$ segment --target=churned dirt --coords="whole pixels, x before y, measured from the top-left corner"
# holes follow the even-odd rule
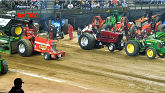
[[[23,88],[26,93],[165,93],[165,62],[164,58],[161,59],[157,57],[153,60],[148,59],[145,55],[139,55],[135,57],[131,57],[125,54],[125,50],[119,51],[115,50],[114,52],[109,52],[107,47],[99,49],[85,50],[81,49],[78,43],[76,34],[74,31],[74,39],[70,41],[67,34],[64,39],[59,39],[59,42],[57,44],[57,50],[66,52],[66,56],[56,60],[52,60],[46,61],[40,53],[34,53],[29,57],[23,57],[18,54],[13,54],[11,57],[7,54],[1,54],[3,59],[7,60],[9,64],[9,72],[5,75],[0,75],[0,92],[8,92],[13,85],[14,78],[21,77],[26,84],[23,84]]]

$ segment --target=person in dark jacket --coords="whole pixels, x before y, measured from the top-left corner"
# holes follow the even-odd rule
[[[22,83],[24,83],[21,78],[16,78],[14,81],[14,85],[8,93],[24,93],[23,89],[22,88]]]
[[[53,35],[52,39],[54,40],[58,40],[57,35],[57,27],[53,27]]]

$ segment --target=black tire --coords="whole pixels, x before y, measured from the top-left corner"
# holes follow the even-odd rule
[[[139,55],[145,55],[146,54],[145,50],[144,52],[139,52]]]
[[[146,49],[146,54],[149,59],[154,59],[155,58],[157,53],[155,49],[152,47],[150,47]]]
[[[160,24],[157,28],[157,32],[163,29],[165,29],[165,25]]]
[[[22,57],[30,56],[31,55],[33,51],[33,47],[31,43],[28,39],[23,39],[19,41],[18,40],[17,46],[19,55],[24,56]],[[21,46],[23,48],[24,46],[24,51],[21,50]]]
[[[45,52],[43,56],[45,60],[50,60],[51,56],[48,52]]]
[[[64,33],[62,33],[61,39],[65,38],[64,37]]]
[[[138,55],[139,51],[139,46],[137,42],[132,40],[131,40],[127,42],[125,47],[125,51],[127,55],[131,56],[135,56]],[[134,48],[132,51],[131,48]]]
[[[131,35],[135,36],[136,34],[137,29],[136,25],[133,24],[130,28],[130,30],[129,30],[131,34]]]
[[[6,74],[8,72],[8,65],[7,64],[4,64],[5,61],[2,61],[1,64],[2,67],[1,67],[1,74]],[[7,62],[7,61],[6,62]]]
[[[111,43],[107,45],[109,51],[112,52],[116,49],[116,47],[114,43]]]
[[[165,53],[161,54],[162,53],[158,53],[158,55],[160,58],[164,58],[165,57]]]
[[[112,25],[104,24],[103,24],[101,28],[101,30],[105,30],[103,29],[110,31],[112,27]]]
[[[79,44],[82,49],[89,50],[93,48],[95,44],[95,39],[93,35],[88,33],[84,33],[80,36],[79,40]],[[83,44],[85,43],[87,43],[85,45]],[[86,42],[84,40],[88,41]],[[84,43],[82,42],[84,41],[85,42]]]
[[[161,19],[158,15],[155,19],[155,21],[156,23],[161,22]]]
[[[65,33],[63,34],[68,34],[68,19],[65,19],[65,23],[63,27],[62,25],[62,31]]]
[[[13,26],[11,29],[11,35],[15,37],[17,37],[21,36],[24,32],[24,28],[21,26]]]

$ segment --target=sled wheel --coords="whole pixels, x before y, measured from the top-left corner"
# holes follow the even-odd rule
[[[127,42],[125,48],[125,52],[128,54],[126,55],[132,56],[136,56],[139,52],[139,46],[137,42],[131,40]]]
[[[148,49],[147,47],[146,54],[149,59],[154,59],[156,56],[156,50],[154,48],[150,47]]]
[[[51,56],[48,52],[45,52],[43,56],[45,60],[50,60]]]
[[[114,43],[110,43],[109,45],[108,43],[108,50],[112,52],[116,49],[116,47]]]
[[[22,56],[24,57],[29,56],[32,54],[33,48],[31,42],[27,39],[23,39],[19,41],[18,42],[17,46],[18,50],[18,53]]]

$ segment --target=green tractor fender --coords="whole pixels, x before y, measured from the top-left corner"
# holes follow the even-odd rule
[[[140,50],[142,47],[141,43],[139,42],[140,41],[134,38],[130,38],[129,40],[133,40],[138,43],[139,47]]]

